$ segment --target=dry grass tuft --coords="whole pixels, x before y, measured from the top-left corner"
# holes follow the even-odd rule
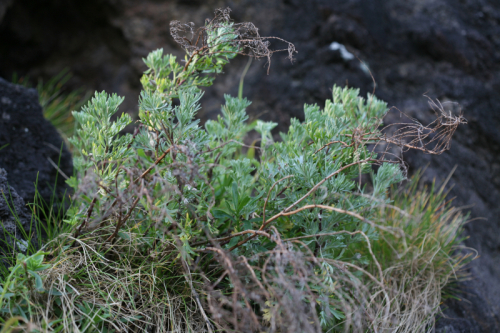
[[[459,210],[450,206],[450,202],[445,201],[444,186],[437,191],[434,187],[418,189],[418,174],[406,189],[392,193],[393,205],[381,205],[376,219],[387,226],[400,229],[404,232],[404,237],[395,237],[391,234],[381,230],[379,240],[371,245],[383,267],[384,289],[391,299],[390,318],[383,318],[389,326],[382,325],[375,321],[374,326],[378,327],[378,331],[403,332],[432,332],[435,316],[439,313],[443,297],[447,297],[446,286],[451,282],[466,278],[464,267],[471,259],[473,252],[468,249],[464,252],[460,244],[460,236],[461,230],[467,219]],[[372,270],[376,268],[372,264]],[[371,292],[375,296],[377,292]],[[376,297],[381,300],[381,296]]]
[[[83,238],[75,239],[69,234],[62,234],[47,246],[52,246],[59,243],[52,252],[56,256],[52,261],[52,268],[44,272],[45,287],[58,297],[48,295],[40,304],[44,304],[44,311],[40,311],[36,325],[42,328],[58,311],[65,331],[84,332],[111,330],[118,332],[203,332],[205,328],[205,320],[198,310],[196,301],[192,296],[191,284],[201,290],[202,285],[196,282],[187,281],[174,244],[162,239],[155,240],[140,236],[133,232],[123,231],[113,244],[104,242],[115,231],[109,226],[94,231]],[[65,245],[73,241],[75,242],[73,247]],[[156,244],[155,249],[151,248],[152,242]],[[93,316],[99,320],[92,320]]]

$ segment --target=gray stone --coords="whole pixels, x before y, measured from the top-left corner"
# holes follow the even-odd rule
[[[14,0],[0,0],[0,22],[1,22],[8,8],[12,5],[13,1]]]
[[[44,118],[41,107],[38,101],[38,95],[36,89],[30,89],[10,83],[0,78],[0,129],[0,147],[4,147],[0,151],[0,167],[5,169],[9,175],[9,183],[26,202],[34,202],[35,192],[35,183],[37,183],[37,190],[45,203],[49,206],[54,194],[60,199],[66,189],[65,176],[72,176],[72,158],[56,129]]]

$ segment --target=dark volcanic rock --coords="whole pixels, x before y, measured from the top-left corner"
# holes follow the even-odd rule
[[[86,85],[95,89],[118,93],[127,97],[123,111],[134,113],[137,103],[139,77],[145,68],[141,60],[150,51],[163,46],[166,53],[182,54],[168,34],[169,20],[192,21],[199,25],[219,7],[231,6],[235,21],[253,21],[260,29],[261,35],[278,36],[294,42],[299,52],[293,65],[281,55],[274,55],[269,77],[262,62],[254,62],[245,80],[245,95],[253,102],[248,112],[279,123],[280,130],[286,130],[291,117],[303,117],[303,103],[323,104],[333,84],[359,87],[364,95],[373,90],[372,78],[356,58],[343,56],[340,45],[367,64],[377,83],[377,96],[423,122],[432,120],[432,114],[423,95],[459,103],[469,124],[458,128],[451,150],[440,156],[424,155],[418,152],[409,153],[406,158],[411,170],[428,166],[424,175],[427,180],[446,178],[454,166],[458,166],[451,180],[454,186],[450,193],[456,205],[469,207],[473,217],[487,218],[469,223],[465,229],[469,238],[464,243],[478,250],[480,257],[471,266],[472,280],[460,286],[467,301],[447,303],[446,315],[452,319],[442,319],[436,324],[439,332],[500,332],[500,118],[500,1],[496,0],[246,0],[237,1],[211,0],[202,1],[159,0],[90,0],[61,7],[58,0],[16,0],[7,12],[0,26],[0,75],[9,76],[15,71],[24,74],[52,76],[68,65],[75,75],[74,86]],[[204,96],[202,119],[213,118],[219,111],[225,93],[237,94],[239,76],[247,60],[237,57]],[[387,120],[399,121],[396,113]]]
[[[8,185],[7,177],[7,173],[4,169],[0,168],[0,252],[0,256],[8,253],[12,253],[12,249],[16,248],[16,251],[25,252],[27,248],[27,244],[26,239],[34,234],[30,232],[32,219],[22,197],[18,195],[14,188]]]
[[[0,22],[1,22],[8,7],[12,5],[13,0],[3,0],[1,1],[0,2]]]
[[[4,146],[0,151],[0,167],[6,170],[9,176],[9,183],[26,202],[33,202],[35,194],[35,182],[39,183],[37,189],[44,201],[49,205],[55,185],[57,189],[57,194],[61,195],[65,188],[64,175],[72,176],[72,157],[68,150],[62,146],[63,142],[57,131],[48,121],[44,119],[41,107],[38,101],[38,95],[35,89],[28,89],[21,86],[12,84],[0,78],[0,147]],[[59,171],[56,169],[59,164]]]

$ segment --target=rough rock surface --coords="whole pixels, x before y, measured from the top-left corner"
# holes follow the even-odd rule
[[[22,197],[16,192],[14,188],[8,185],[7,177],[7,173],[4,169],[0,168],[0,220],[1,224],[0,237],[0,257],[6,253],[10,253],[14,248],[18,251],[25,252],[27,248],[26,238],[34,235],[30,233],[31,225],[31,213],[30,215]]]
[[[372,79],[356,57],[345,56],[340,45],[366,63],[377,81],[377,96],[423,122],[433,119],[424,93],[433,98],[459,103],[469,124],[458,128],[451,150],[440,156],[430,156],[417,152],[406,155],[411,170],[427,166],[425,179],[444,179],[454,166],[458,166],[452,178],[453,188],[449,196],[456,197],[455,204],[469,207],[473,217],[485,217],[468,224],[466,245],[476,248],[481,256],[471,266],[472,280],[460,286],[466,302],[447,302],[446,315],[453,319],[440,319],[437,324],[437,332],[500,332],[500,175],[500,2],[496,0],[263,0],[224,1],[220,0],[144,0],[91,0],[60,6],[58,0],[16,0],[9,9],[0,25],[0,76],[9,77],[14,70],[24,74],[52,76],[67,65],[75,75],[74,86],[120,93],[127,98],[123,110],[134,114],[139,90],[138,79],[145,68],[141,60],[149,51],[161,47],[168,53],[182,54],[168,34],[168,22],[174,19],[202,24],[217,7],[231,6],[235,21],[253,21],[260,29],[261,35],[279,36],[294,42],[299,52],[294,65],[278,54],[273,57],[270,75],[266,75],[263,61],[254,62],[245,80],[245,95],[254,102],[249,109],[253,115],[278,122],[282,130],[287,128],[290,117],[303,117],[303,103],[324,103],[333,84],[357,87],[365,94],[373,89]],[[204,97],[204,119],[211,118],[218,112],[225,92],[236,95],[239,77],[247,59],[237,58]],[[390,121],[399,121],[396,112]]]
[[[6,170],[9,176],[9,183],[26,202],[33,202],[35,195],[35,183],[38,182],[38,191],[45,203],[50,204],[55,184],[57,188],[57,194],[61,195],[65,188],[65,182],[64,175],[72,176],[72,157],[66,147],[62,147],[63,142],[57,131],[48,121],[44,119],[41,107],[38,101],[38,95],[35,89],[28,89],[21,86],[12,84],[0,78],[0,147],[4,147],[0,151],[0,167]]]
[[[4,0],[0,1],[0,22],[1,22],[6,11],[8,7],[12,5],[13,0]]]

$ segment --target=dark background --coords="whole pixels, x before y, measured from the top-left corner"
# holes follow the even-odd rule
[[[146,68],[141,59],[154,49],[164,48],[165,53],[183,54],[169,35],[169,21],[174,20],[203,24],[204,19],[212,17],[213,9],[230,6],[234,21],[254,21],[263,36],[278,36],[294,43],[299,52],[293,65],[281,54],[274,55],[268,76],[265,61],[253,62],[245,81],[244,95],[254,102],[248,110],[251,116],[279,122],[279,130],[286,131],[291,117],[303,118],[303,103],[324,104],[334,84],[359,88],[364,96],[373,89],[372,78],[361,68],[359,59],[344,60],[340,52],[329,49],[331,42],[337,42],[368,65],[375,78],[377,96],[424,123],[434,119],[424,94],[442,101],[458,102],[469,124],[458,128],[451,150],[438,157],[415,152],[404,155],[411,172],[426,166],[424,181],[445,179],[456,164],[457,168],[452,177],[450,197],[455,197],[454,205],[465,206],[473,218],[484,217],[468,224],[466,245],[476,248],[481,256],[471,266],[472,280],[459,286],[465,301],[447,301],[445,314],[453,319],[440,319],[437,324],[438,331],[459,332],[500,332],[500,22],[500,0],[247,0],[221,1],[217,0],[167,1],[88,0],[84,1],[54,0],[0,0],[0,77],[10,80],[14,72],[34,78],[51,78],[67,67],[74,75],[68,87],[113,92],[126,97],[122,111],[135,115],[140,87],[139,78]],[[224,93],[237,94],[239,78],[247,59],[238,57],[227,67],[226,74],[218,77],[214,86],[206,90],[201,119],[213,118],[219,111]],[[388,121],[398,121],[397,112],[388,117]]]

